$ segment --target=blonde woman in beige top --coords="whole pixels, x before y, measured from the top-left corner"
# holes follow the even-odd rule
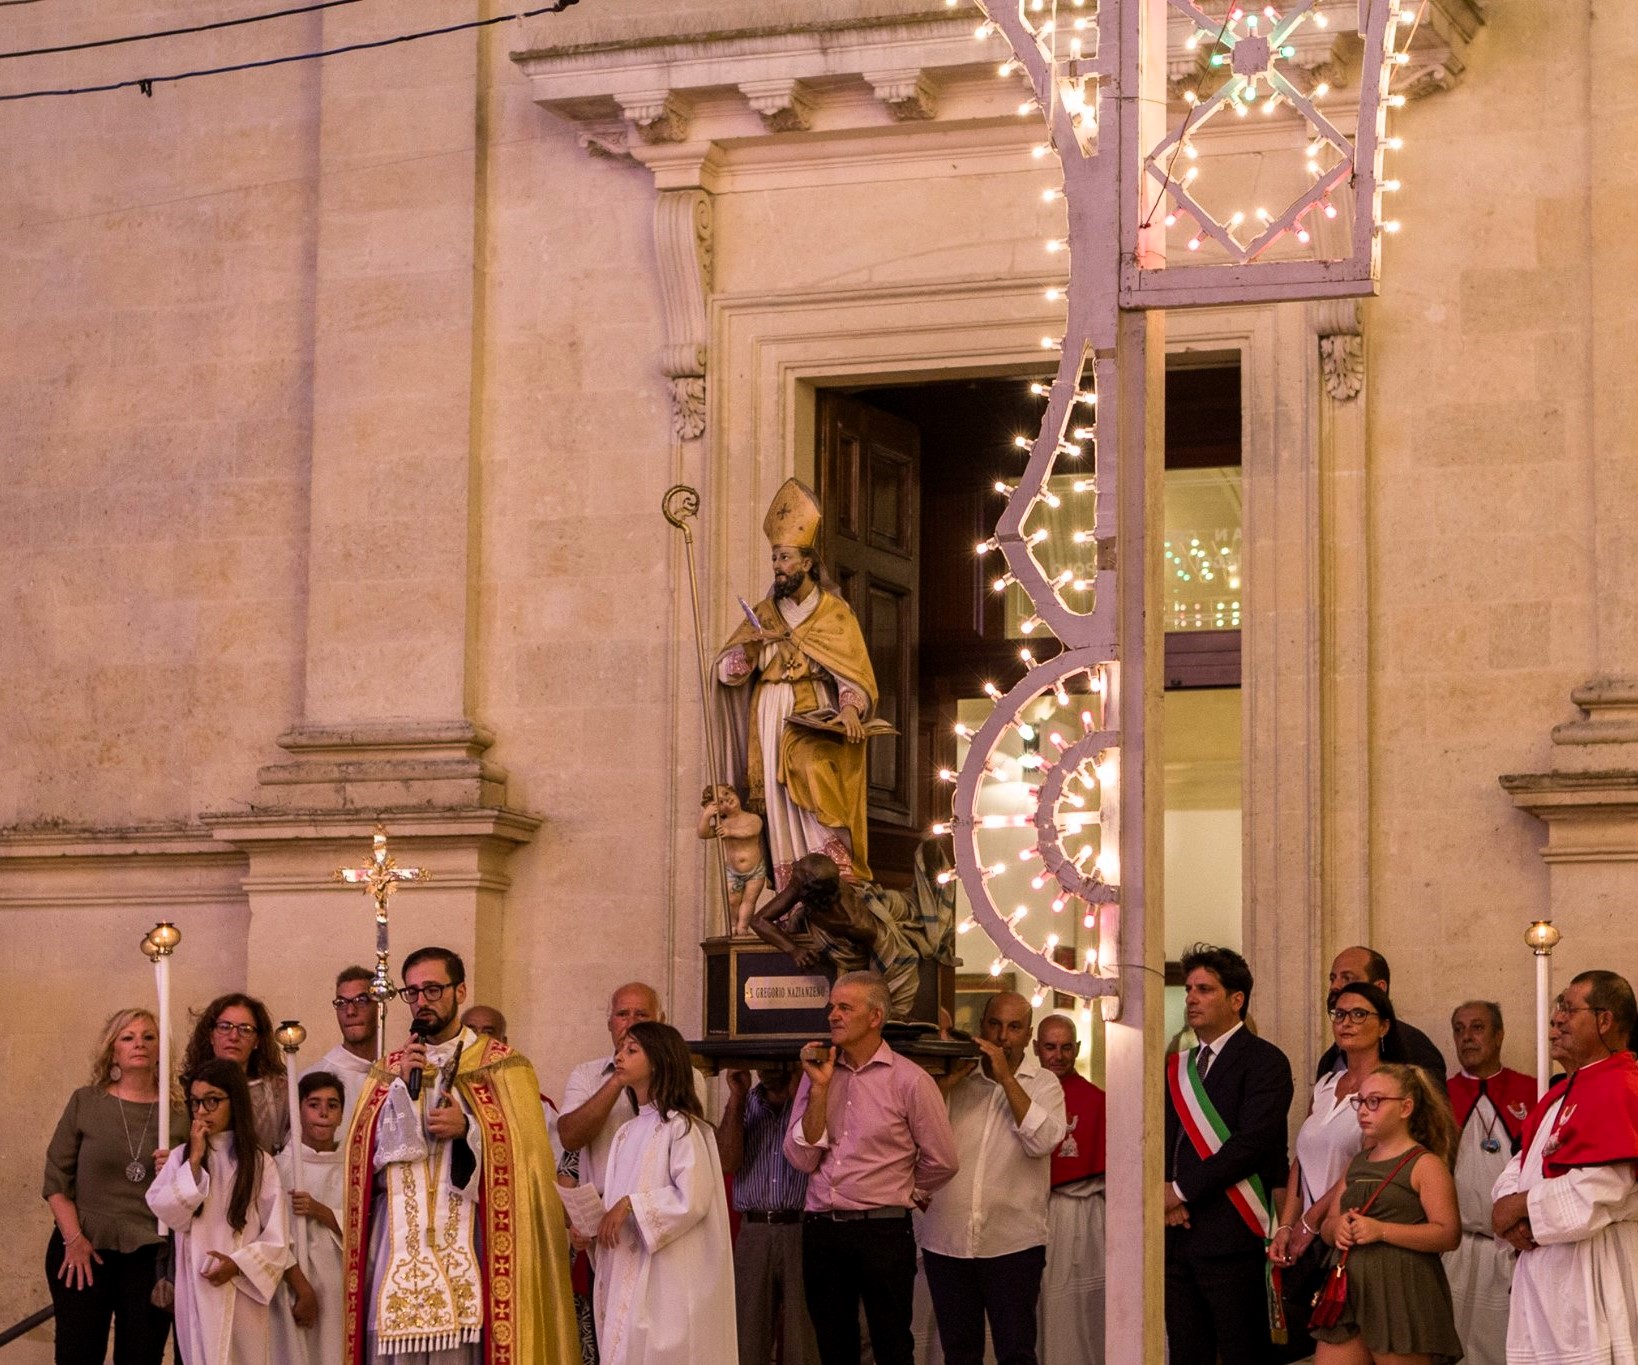
[[[163,1238],[144,1198],[156,1172],[156,1149],[170,1146],[172,1124],[160,1135],[157,1022],[147,1010],[125,1008],[108,1019],[93,1062],[91,1084],[72,1092],[48,1149],[42,1190],[56,1225],[47,1249],[46,1269],[56,1315],[56,1365],[102,1365],[113,1329],[116,1365],[159,1365],[170,1326],[170,1315],[151,1303]]]

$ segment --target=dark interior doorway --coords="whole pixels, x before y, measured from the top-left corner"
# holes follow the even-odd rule
[[[973,551],[990,533],[1004,501],[994,484],[1016,477],[1021,464],[1014,438],[1036,433],[1043,403],[1028,388],[1044,374],[821,391],[818,406],[816,468],[825,511],[823,555],[861,620],[881,690],[880,712],[902,731],[896,743],[875,741],[871,761],[871,865],[884,885],[909,885],[912,853],[930,825],[948,813],[948,791],[935,777],[953,758],[957,703],[983,694],[985,680],[1007,686],[1019,676],[1021,638],[1009,631],[1008,598],[991,590],[990,569]],[[1166,393],[1167,481],[1175,470],[1237,469],[1240,462],[1240,374],[1237,355],[1168,370]],[[1232,628],[1167,630],[1167,688],[1239,686],[1238,612]],[[1036,636],[1029,642],[1039,658],[1056,653],[1055,642]]]

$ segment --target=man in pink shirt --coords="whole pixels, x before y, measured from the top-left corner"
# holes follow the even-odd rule
[[[809,1174],[803,1227],[804,1293],[817,1336],[821,1365],[857,1365],[861,1351],[858,1318],[861,1301],[878,1365],[913,1365],[911,1318],[916,1254],[910,1207],[948,1183],[957,1170],[956,1144],[944,1101],[933,1079],[915,1063],[893,1052],[881,1035],[891,1002],[884,979],[871,971],[839,975],[829,996],[830,1045],[812,1041],[801,1050],[804,1073],[783,1145],[791,1165]]]

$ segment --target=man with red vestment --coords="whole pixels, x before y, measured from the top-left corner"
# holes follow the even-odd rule
[[[449,949],[429,947],[405,959],[401,994],[416,1014],[408,1045],[372,1068],[359,1098],[345,1147],[344,1365],[388,1360],[395,1365],[578,1365],[580,1351],[569,1284],[567,1235],[535,1072],[527,1060],[502,1042],[464,1027],[458,1016],[466,997],[464,963]]]
[[[1631,985],[1613,972],[1591,971],[1578,974],[1557,1000],[1551,1021],[1551,1054],[1568,1072],[1534,1108],[1524,1126],[1521,1153],[1513,1157],[1494,1185],[1493,1231],[1520,1253],[1513,1280],[1507,1343],[1508,1365],[1566,1362],[1585,1365],[1633,1361],[1638,1355],[1638,1285],[1632,1269],[1638,1265],[1638,1061],[1626,1050],[1638,1013]]]
[[[1044,1069],[1056,1076],[1063,1088],[1068,1132],[1051,1157],[1047,1253],[1040,1298],[1038,1357],[1040,1365],[1100,1365],[1104,1357],[1105,1199],[1104,1194],[1106,1110],[1105,1093],[1074,1070],[1080,1046],[1072,1019],[1054,1013],[1040,1022],[1033,1048]]]
[[[1457,1331],[1470,1365],[1504,1365],[1514,1251],[1493,1236],[1491,1191],[1509,1160],[1520,1148],[1523,1125],[1538,1096],[1535,1078],[1502,1066],[1500,1057],[1504,1036],[1501,1008],[1495,1002],[1472,1000],[1457,1007],[1452,1016],[1452,1034],[1461,1069],[1446,1082],[1459,1134],[1454,1170],[1462,1228],[1462,1242],[1443,1258],[1452,1297]]]

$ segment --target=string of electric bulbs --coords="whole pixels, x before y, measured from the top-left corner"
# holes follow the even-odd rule
[[[0,102],[67,97],[134,89],[151,98],[155,85],[176,84],[190,80],[317,60],[369,50],[376,50],[431,38],[487,28],[499,24],[559,13],[576,4],[579,0],[555,0],[551,4],[519,11],[376,39],[344,44],[330,48],[209,67],[83,86],[32,90],[0,94]]]

